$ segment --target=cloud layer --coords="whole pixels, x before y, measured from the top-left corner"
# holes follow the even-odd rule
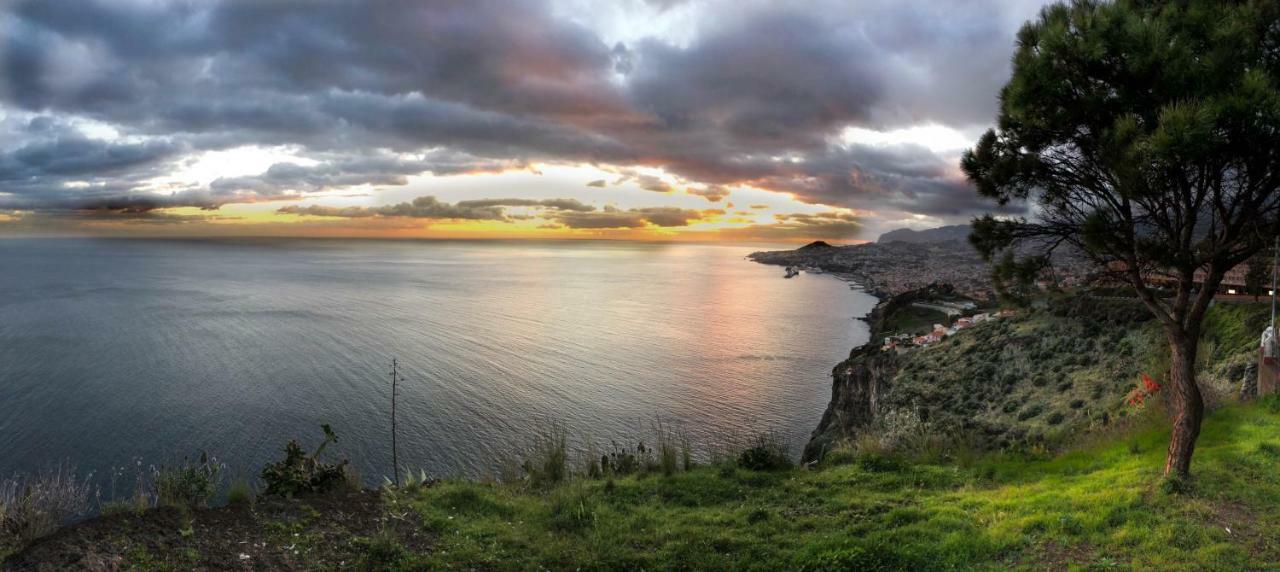
[[[852,125],[883,131],[930,123],[967,131],[991,121],[1018,23],[1035,12],[1035,4],[1011,0],[868,2],[659,1],[636,5],[637,18],[685,11],[696,25],[686,41],[673,41],[663,28],[623,41],[592,25],[592,12],[565,19],[556,3],[540,0],[391,0],[150,2],[93,0],[19,0],[0,11],[0,208],[144,210],[164,206],[216,207],[223,204],[297,198],[354,186],[400,186],[418,174],[496,173],[540,163],[601,165],[619,172],[639,167],[662,169],[669,177],[631,176],[640,189],[664,193],[686,191],[718,203],[739,185],[794,194],[803,202],[946,218],[967,217],[981,207],[955,167],[955,155],[918,144],[870,145],[841,138]],[[219,178],[204,184],[156,188],[154,181],[194,154],[250,146],[285,146],[304,161],[276,163],[260,174]],[[579,229],[605,224],[679,226],[696,219],[677,209],[591,209],[522,204],[517,199],[446,208],[449,218],[488,219],[508,205],[555,209],[558,224]],[[412,202],[376,208],[332,210],[342,216],[434,213],[445,205]]]

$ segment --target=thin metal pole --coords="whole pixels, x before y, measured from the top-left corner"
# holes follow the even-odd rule
[[[394,482],[397,488],[400,487],[398,458],[396,420],[396,397],[398,378],[398,364],[396,358],[393,358],[393,370],[391,373],[393,383],[392,388],[391,402],[392,402],[391,420],[393,463],[393,468]]]

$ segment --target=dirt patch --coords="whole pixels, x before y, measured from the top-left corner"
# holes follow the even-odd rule
[[[1030,566],[1035,569],[1052,570],[1067,570],[1073,564],[1082,564],[1096,561],[1096,553],[1092,546],[1082,542],[1069,545],[1064,545],[1054,540],[1050,540],[1031,547],[1017,555],[1008,563],[1012,566]]]
[[[432,540],[422,530],[414,512],[390,514],[377,491],[359,491],[285,499],[260,499],[253,505],[232,506],[188,512],[164,507],[139,513],[109,515],[73,525],[37,541],[4,561],[2,570],[94,570],[145,569],[238,570],[303,570],[354,567],[370,555],[395,545],[414,552],[429,551]]]

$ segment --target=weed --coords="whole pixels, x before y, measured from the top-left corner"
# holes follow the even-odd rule
[[[738,457],[738,465],[743,468],[756,471],[765,471],[782,470],[790,468],[792,464],[789,446],[781,436],[776,433],[771,432],[758,434],[751,446],[744,450]]]
[[[83,480],[78,478],[73,467],[66,465],[59,465],[51,469],[32,476],[15,476],[11,478],[0,480],[0,537],[10,535],[23,544],[53,531],[59,526],[70,519],[85,514],[89,508],[92,489],[87,478]]]
[[[290,497],[298,493],[311,492],[327,492],[343,486],[347,482],[346,469],[349,462],[345,459],[337,464],[322,463],[318,458],[328,444],[336,442],[337,438],[328,424],[322,426],[325,438],[312,455],[308,456],[296,441],[290,441],[285,449],[286,459],[266,465],[260,475],[266,486],[266,494]]]
[[[253,503],[256,496],[252,485],[247,478],[241,476],[234,479],[230,483],[227,495],[227,501],[229,505],[249,505]]]
[[[165,506],[188,508],[206,507],[219,488],[222,468],[215,459],[211,458],[203,451],[196,462],[184,459],[181,464],[172,466],[162,466],[155,471],[154,478],[155,488],[158,502]]]
[[[564,481],[568,475],[567,466],[567,430],[564,425],[554,421],[537,435],[533,445],[533,457],[525,460],[522,467],[532,486],[543,487],[556,484]]]

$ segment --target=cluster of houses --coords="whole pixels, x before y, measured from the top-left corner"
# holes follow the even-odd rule
[[[1015,311],[1011,309],[1004,309],[993,313],[978,313],[971,316],[957,318],[950,327],[935,323],[929,333],[920,335],[906,334],[901,334],[885,337],[882,351],[901,351],[909,348],[926,346],[938,342],[947,337],[986,321],[998,319],[1014,315]]]

